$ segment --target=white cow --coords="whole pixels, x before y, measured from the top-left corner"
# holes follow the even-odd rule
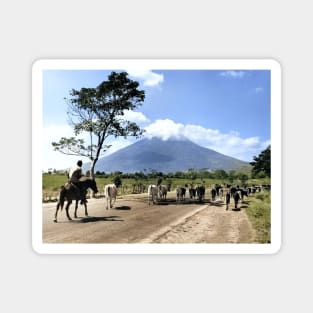
[[[158,198],[158,194],[159,190],[158,186],[154,185],[149,185],[148,188],[148,203],[150,206],[150,197],[151,199],[153,204],[155,204]]]
[[[106,201],[107,205],[106,204],[106,209],[108,209],[109,203],[110,201],[110,208],[112,208],[116,200],[117,194],[117,188],[115,184],[108,184],[104,186],[104,196],[106,197]],[[112,202],[113,200],[113,204]]]

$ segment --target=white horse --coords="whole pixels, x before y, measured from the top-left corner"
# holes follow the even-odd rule
[[[116,200],[117,194],[117,188],[115,184],[108,184],[104,186],[104,195],[106,198],[106,208],[107,210],[110,202],[110,208],[112,208]]]
[[[150,197],[151,199],[153,204],[155,204],[158,198],[158,194],[159,190],[158,186],[154,185],[149,185],[148,188],[148,203],[150,206]]]

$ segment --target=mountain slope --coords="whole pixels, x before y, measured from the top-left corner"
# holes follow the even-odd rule
[[[131,173],[135,172],[156,170],[165,173],[179,171],[185,171],[191,168],[198,169],[205,169],[212,170],[223,169],[227,171],[240,168],[248,165],[248,163],[239,160],[219,153],[213,150],[202,147],[188,140],[175,140],[171,139],[166,141],[156,138],[150,139],[143,139],[108,156],[99,159],[95,167],[95,171],[108,172],[118,171]]]

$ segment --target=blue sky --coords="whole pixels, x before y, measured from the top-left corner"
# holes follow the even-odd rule
[[[144,103],[136,111],[125,114],[127,118],[138,123],[142,127],[146,129],[145,136],[150,137],[156,136],[165,140],[169,138],[182,138],[186,137],[200,145],[246,161],[250,161],[270,144],[270,105],[270,70],[133,70],[129,70],[129,77],[140,82],[140,88],[145,90],[146,97]],[[83,87],[97,87],[112,71],[96,70],[44,70],[43,78],[43,170],[50,168],[60,169],[71,167],[80,157],[67,156],[52,150],[51,141],[57,141],[63,136],[68,137],[73,135],[72,130],[68,123],[67,110],[67,104],[64,98],[68,98],[70,89],[79,89]],[[111,153],[134,142],[134,138],[125,139],[111,139],[112,148],[106,153]],[[80,138],[88,139],[87,134],[81,134]]]

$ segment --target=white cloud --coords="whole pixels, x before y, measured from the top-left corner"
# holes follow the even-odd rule
[[[156,137],[160,138],[163,140],[168,140],[169,138],[182,139],[183,137],[184,125],[182,124],[176,123],[171,120],[167,119],[163,120],[157,120],[153,123],[145,127],[146,133],[145,131],[145,136],[149,138]]]
[[[161,74],[159,74],[155,73],[150,70],[127,70],[128,74],[133,77],[138,79],[143,80],[143,85],[152,87],[153,86],[157,86],[161,84],[164,80],[164,76]]]
[[[251,96],[257,95],[261,93],[263,93],[264,89],[263,87],[259,86],[257,87],[255,87],[251,89],[248,91],[249,95],[253,95]]]
[[[228,70],[229,71],[224,71],[219,74],[220,76],[234,78],[243,78],[245,76],[245,72],[244,71],[240,71]]]
[[[210,129],[197,125],[175,123],[174,121],[167,119],[163,120],[157,120],[145,128],[146,131],[145,136],[149,138],[156,137],[166,140],[170,138],[181,139],[186,138],[200,145],[214,150],[223,154],[237,158],[242,160],[251,161],[254,155],[258,155],[261,151],[265,149],[269,143],[269,141],[263,142],[257,137],[241,138],[239,133],[234,131],[227,133],[222,133],[218,130]]]
[[[263,90],[263,87],[256,87],[254,90],[257,95],[258,93],[263,92],[264,88]]]
[[[132,122],[134,122],[140,124],[144,124],[150,122],[150,121],[143,113],[139,112],[137,112],[129,110],[125,110],[124,113],[123,118]]]

